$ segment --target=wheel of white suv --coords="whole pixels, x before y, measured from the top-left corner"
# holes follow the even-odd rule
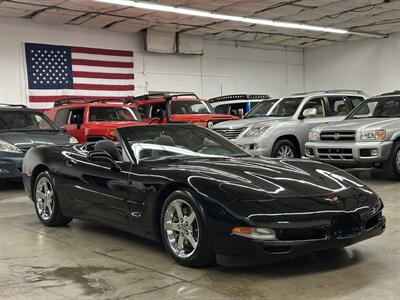
[[[211,250],[210,244],[202,208],[193,195],[189,190],[183,189],[174,192],[168,197],[163,206],[160,220],[162,240],[167,250],[179,264],[191,267],[199,267],[211,264],[214,260],[214,255]]]
[[[385,172],[389,177],[397,179],[400,179],[400,141],[396,141],[398,142],[395,142],[392,148],[392,150],[388,160],[383,164],[383,168]]]
[[[35,205],[36,212],[39,219],[44,225],[49,226],[62,226],[68,224],[72,219],[63,215],[62,215],[61,211],[55,191],[54,184],[54,179],[47,170],[39,174],[36,179],[35,182],[33,194],[33,198]]]
[[[282,139],[275,142],[275,143],[272,150],[272,157],[279,158],[293,158],[298,157],[297,150],[295,146],[292,141],[286,139]]]

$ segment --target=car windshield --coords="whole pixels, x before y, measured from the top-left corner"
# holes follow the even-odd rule
[[[365,101],[353,110],[348,117],[348,119],[371,118],[391,118],[400,117],[400,97],[385,97],[383,98],[372,98],[366,101]]]
[[[204,100],[176,100],[171,102],[171,110],[172,114],[210,114],[214,113],[214,111],[208,101]]]
[[[256,105],[253,108],[248,114],[246,114],[245,118],[264,117],[266,116],[272,107],[278,100],[279,99],[271,99],[269,100],[265,100],[260,102]]]
[[[0,111],[0,131],[59,131],[58,127],[46,116],[43,113],[34,111]]]
[[[97,107],[90,107],[89,116],[89,121],[96,122],[102,122],[123,121],[141,121],[139,114],[135,108],[121,107],[115,107],[99,106]]]
[[[274,117],[284,117],[293,116],[296,112],[299,106],[303,99],[303,97],[295,97],[291,98],[284,98],[277,102],[267,115],[267,116]]]
[[[135,126],[119,128],[118,131],[128,149],[135,158],[140,162],[147,162],[196,159],[213,158],[236,157],[248,156],[250,155],[237,146],[213,132],[207,129],[191,125],[150,125],[148,126]]]

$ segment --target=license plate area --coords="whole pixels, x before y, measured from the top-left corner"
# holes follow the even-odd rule
[[[349,213],[345,214],[332,217],[331,221],[332,227],[332,234],[337,238],[342,238],[354,236],[360,234],[362,230],[362,221],[360,215],[357,213]]]

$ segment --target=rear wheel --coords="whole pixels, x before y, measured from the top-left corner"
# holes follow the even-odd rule
[[[289,140],[285,139],[282,139],[275,142],[272,152],[272,157],[279,158],[294,158],[299,156],[298,153],[297,149],[293,142]]]
[[[201,205],[196,201],[194,196],[189,190],[183,189],[174,192],[168,197],[163,206],[161,214],[161,233],[163,242],[167,250],[179,264],[190,267],[199,267],[208,265],[212,263],[214,259],[214,255],[211,250],[203,212]]]
[[[36,179],[35,184],[34,190],[34,194],[33,194],[36,212],[39,219],[44,225],[49,226],[60,226],[68,224],[72,219],[68,217],[63,216],[61,212],[58,200],[56,196],[54,185],[54,180],[48,171],[44,171],[39,174]]]
[[[396,141],[398,142],[395,142],[392,148],[392,150],[388,160],[383,165],[384,172],[391,178],[400,179],[400,141]]]

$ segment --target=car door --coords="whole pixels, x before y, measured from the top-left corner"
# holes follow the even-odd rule
[[[117,161],[116,163],[120,166],[120,170],[111,169],[109,165],[88,160],[85,155],[77,153],[69,153],[65,160],[65,173],[69,175],[64,179],[64,185],[68,186],[68,197],[71,203],[73,214],[78,217],[100,220],[104,222],[120,228],[124,228],[128,227],[128,217],[129,209],[128,198],[129,194],[128,189],[128,182],[129,172],[131,168],[131,162],[125,161]]]

